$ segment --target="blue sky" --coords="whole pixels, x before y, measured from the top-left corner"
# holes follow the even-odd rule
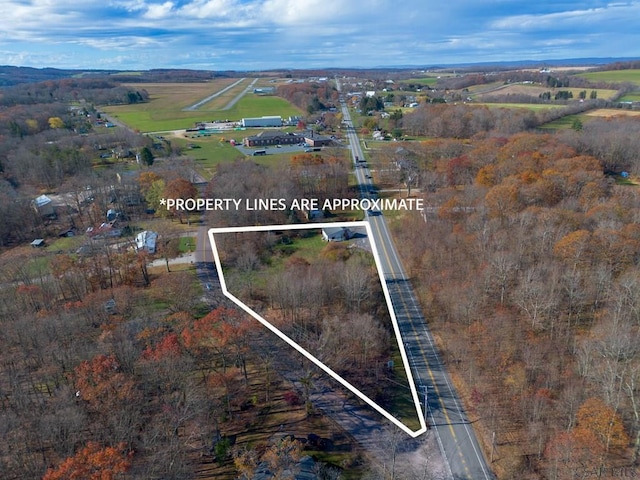
[[[620,2],[586,1],[474,0],[251,0],[0,0],[0,65],[91,69],[114,69],[187,68],[213,70],[260,70],[272,68],[370,67],[377,66],[453,64],[458,63],[596,57],[640,57],[640,1]]]

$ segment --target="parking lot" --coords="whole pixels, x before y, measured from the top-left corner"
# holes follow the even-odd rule
[[[305,149],[309,149],[308,145],[300,146],[297,144],[292,145],[271,146],[251,147],[247,147],[240,145],[235,147],[246,156],[253,156],[253,153],[260,150],[265,150],[267,155],[273,154],[296,153],[300,153],[305,151]]]

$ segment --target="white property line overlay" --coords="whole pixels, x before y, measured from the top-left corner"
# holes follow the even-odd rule
[[[385,281],[378,252],[369,223],[365,221],[354,221],[352,222],[340,222],[284,225],[272,225],[233,227],[212,228],[208,230],[214,258],[223,294],[288,344],[324,371],[382,415],[409,435],[414,438],[426,432],[427,428],[417,391],[395,313],[388,288]],[[248,306],[228,291],[226,284],[214,235],[225,233],[260,232],[295,230],[305,230],[331,228],[336,227],[365,227],[370,243],[396,338],[404,365],[409,385],[421,428],[416,431],[412,430],[369,398],[355,387],[301,346],[279,330]]]

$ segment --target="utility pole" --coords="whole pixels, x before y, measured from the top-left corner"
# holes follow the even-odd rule
[[[428,387],[427,385],[423,385],[424,393],[424,417],[428,428],[429,428],[428,423],[429,425],[428,418]]]
[[[495,447],[495,431],[493,431],[492,434],[492,445],[490,459],[490,463],[493,463]]]

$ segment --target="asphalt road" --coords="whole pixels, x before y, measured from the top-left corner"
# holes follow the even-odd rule
[[[435,432],[443,455],[447,461],[449,477],[456,480],[486,480],[495,478],[488,465],[456,391],[442,362],[411,285],[400,260],[388,230],[384,216],[381,212],[367,212],[366,218],[370,224],[380,255],[384,274],[412,370],[418,391],[422,394],[427,388],[428,423]],[[355,163],[356,158],[363,160],[364,156],[347,107],[343,104],[342,111],[356,169],[356,175],[360,188],[360,193],[363,198],[376,198],[375,188],[368,165],[363,162]]]

